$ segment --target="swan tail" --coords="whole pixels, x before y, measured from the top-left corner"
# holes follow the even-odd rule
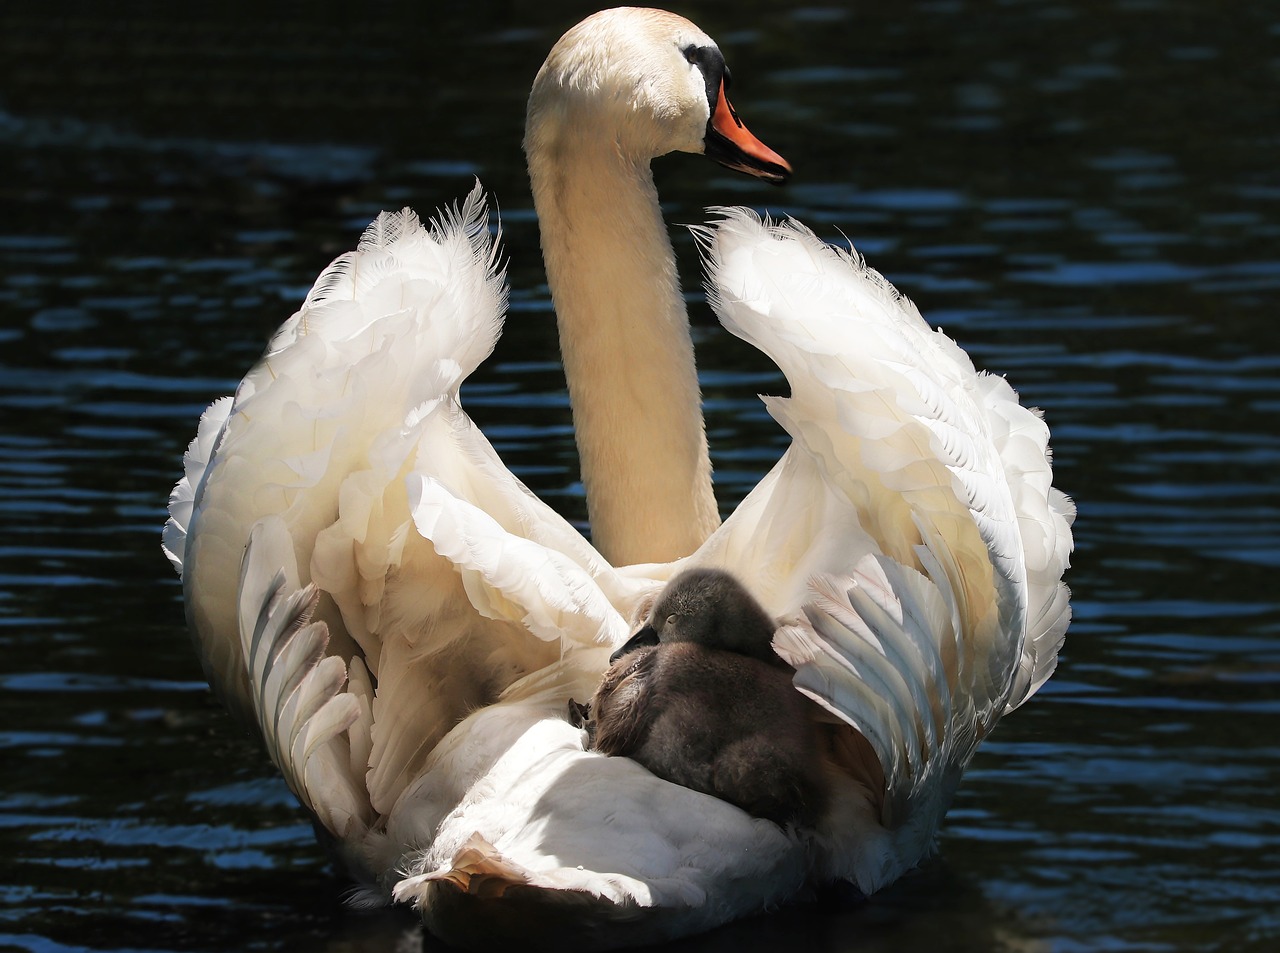
[[[652,931],[652,926],[642,926],[638,919],[641,906],[629,893],[620,893],[600,877],[576,868],[556,868],[536,872],[508,859],[480,834],[474,834],[445,865],[429,872],[405,877],[393,888],[393,899],[415,905],[432,934],[464,948],[493,947],[527,942],[530,936],[537,936],[540,945],[564,945],[570,948],[600,948],[616,946],[621,938],[639,929]],[[653,938],[667,938],[660,931]]]
[[[351,660],[351,679],[342,658],[325,654],[330,639],[327,625],[313,619],[320,593],[314,585],[299,586],[290,542],[283,520],[268,517],[253,528],[243,560],[238,604],[241,645],[247,664],[254,714],[266,748],[294,794],[328,833],[341,842],[367,830],[373,818],[363,778],[367,765],[371,686],[359,659]]]
[[[391,892],[395,901],[419,904],[425,899],[425,886],[434,883],[447,884],[464,893],[481,897],[502,897],[511,887],[529,885],[537,879],[531,872],[503,857],[484,837],[476,833],[463,845],[449,862],[433,871],[406,877],[398,882]]]

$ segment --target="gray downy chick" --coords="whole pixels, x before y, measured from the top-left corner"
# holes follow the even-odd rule
[[[791,683],[792,670],[771,650],[774,622],[736,578],[719,570],[696,569],[678,575],[661,593],[645,626],[617,652],[591,704],[592,747],[606,754],[632,758],[658,777],[731,802],[747,812],[780,824],[813,825],[826,803],[817,733],[805,700]]]

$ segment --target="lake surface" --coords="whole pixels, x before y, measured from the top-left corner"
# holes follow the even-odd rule
[[[1054,434],[1057,482],[1078,501],[1073,624],[1057,676],[982,747],[944,829],[938,858],[862,907],[833,914],[794,909],[674,946],[681,950],[1271,950],[1280,946],[1280,287],[1280,6],[1168,0],[806,5],[741,1],[680,6],[721,42],[735,76],[735,102],[754,131],[796,165],[794,183],[776,190],[687,155],[660,160],[657,177],[671,223],[699,222],[704,205],[745,204],[799,217],[833,241],[845,234],[936,323],[1045,412]],[[505,338],[464,390],[466,405],[519,476],[574,521],[586,515],[519,142],[527,86],[553,40],[590,8],[579,3],[468,2],[443,15],[424,2],[269,4],[163,5],[56,1],[0,6],[0,805],[0,947],[22,950],[440,950],[408,914],[350,912],[305,820],[259,746],[237,730],[207,692],[185,633],[178,585],[158,546],[167,496],[201,408],[234,385],[322,268],[383,208],[432,209],[463,195],[478,175],[500,203],[513,292]],[[674,231],[691,300],[720,500],[727,512],[780,454],[784,439],[754,396],[781,386],[772,365],[718,328],[702,301],[692,240]]]

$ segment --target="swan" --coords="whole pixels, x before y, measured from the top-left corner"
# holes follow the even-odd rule
[[[642,627],[609,658],[611,663],[637,648],[665,643],[688,642],[753,658],[776,667],[786,667],[772,646],[775,623],[740,581],[724,570],[712,568],[691,568],[683,571],[669,581],[656,598]]]
[[[856,254],[826,245],[803,226],[724,208],[695,232],[704,252],[709,299],[724,327],[766,353],[786,375],[790,396],[762,398],[792,444],[722,525],[717,514],[688,320],[649,164],[671,151],[703,153],[738,171],[780,182],[789,165],[748,131],[726,96],[730,76],[718,46],[690,21],[663,11],[618,8],[589,16],[557,41],[532,85],[524,142],[572,408],[592,531],[591,543],[511,474],[459,404],[459,385],[491,351],[502,324],[506,287],[481,188],[425,226],[410,210],[383,214],[325,271],[237,388],[204,411],[170,500],[162,546],[181,577],[188,626],[209,681],[231,711],[252,726],[335,857],[360,883],[356,903],[411,902],[435,935],[471,948],[508,941],[599,950],[686,935],[783,903],[814,885],[847,880],[869,895],[927,856],[961,773],[995,722],[1028,699],[1053,671],[1070,615],[1065,585],[1074,507],[1052,483],[1047,427],[1002,378],[984,373]],[[827,801],[812,825],[778,824],[655,776],[634,761],[589,750],[587,732],[566,717],[568,701],[592,696],[618,648],[671,577],[694,566],[731,570],[780,624],[772,639],[815,723]]]
[[[656,776],[720,798],[781,825],[812,825],[822,812],[826,799],[819,729],[803,696],[791,684],[792,671],[772,649],[773,622],[740,582],[722,570],[699,568],[679,573],[661,592],[643,627],[615,655],[589,707],[591,748],[606,754],[632,758]]]

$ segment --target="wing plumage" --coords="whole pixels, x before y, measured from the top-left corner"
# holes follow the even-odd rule
[[[238,611],[241,647],[244,654],[258,726],[270,756],[301,803],[313,813],[323,828],[341,841],[364,833],[373,819],[364,785],[371,716],[367,678],[356,675],[348,686],[347,664],[339,657],[325,654],[330,635],[324,622],[311,621],[320,595],[314,584],[299,588],[288,530],[277,516],[259,521],[250,534],[242,564]],[[350,663],[363,675],[359,658]]]
[[[314,581],[320,589],[314,619],[328,629],[327,654],[352,661],[350,677],[379,687],[364,694],[380,714],[367,739],[377,762],[371,800],[380,811],[388,809],[435,739],[472,706],[488,701],[506,684],[490,687],[481,675],[444,698],[414,688],[409,670],[426,656],[437,667],[450,644],[468,636],[473,613],[451,567],[414,534],[402,477],[417,461],[415,430],[439,408],[465,418],[457,408],[457,387],[491,349],[501,327],[506,294],[495,235],[490,234],[484,196],[478,184],[462,205],[424,226],[413,212],[383,213],[369,226],[355,251],[342,255],[321,274],[299,311],[275,334],[262,361],[244,378],[235,395],[211,405],[186,456],[184,477],[175,488],[163,544],[183,579],[189,622],[210,681],[234,711],[251,722],[263,717],[241,641],[237,606],[263,601],[245,588],[273,580],[259,549],[260,576],[241,573],[245,542],[262,519],[281,520],[273,549],[295,566],[299,589]],[[383,590],[409,560],[424,568],[409,588],[426,590],[428,605],[415,608],[437,622],[429,631],[401,627],[384,645],[382,613],[394,627],[400,607]],[[396,717],[387,717],[391,702],[402,705]],[[394,665],[382,672],[383,656],[389,653]]]
[[[228,396],[214,401],[201,415],[196,434],[184,455],[184,473],[172,490],[168,504],[168,517],[162,533],[162,549],[177,573],[181,576],[186,552],[187,534],[200,484],[223,434],[232,404],[232,398]]]
[[[978,744],[1002,714],[1028,698],[1052,672],[1070,614],[1062,578],[1071,548],[1071,502],[1052,486],[1047,430],[1038,413],[1022,407],[1004,379],[977,372],[957,344],[925,323],[913,305],[857,255],[828,246],[797,222],[772,223],[745,209],[724,209],[713,227],[698,230],[708,265],[708,297],[725,327],[772,357],[788,379],[790,397],[764,397],[770,412],[794,439],[784,459],[708,544],[707,556],[738,568],[746,552],[781,597],[770,607],[794,613],[775,645],[797,668],[796,687],[870,742],[884,775],[878,813],[899,857],[919,856],[928,845],[958,779]],[[900,873],[872,861],[870,854],[836,836],[836,868],[848,870],[866,890]],[[841,545],[809,544],[815,519],[836,528]],[[767,532],[792,568],[750,546]],[[794,597],[800,571],[808,593]]]
[[[380,894],[419,904],[434,930],[469,941],[509,921],[484,911],[555,907],[569,931],[600,945],[673,936],[783,901],[809,876],[849,878],[870,893],[924,857],[958,780],[984,735],[1051,675],[1070,614],[1062,577],[1071,548],[1071,502],[1052,486],[1046,427],[1002,379],[976,372],[965,354],[855,254],[831,248],[797,223],[772,224],[745,210],[721,210],[716,225],[698,231],[707,255],[710,300],[726,327],[770,356],[787,376],[791,396],[763,398],[793,442],[781,460],[695,554],[673,565],[615,568],[509,472],[458,404],[458,386],[493,347],[506,301],[498,254],[479,189],[426,227],[409,211],[378,216],[354,251],[331,264],[234,395],[206,410],[171,499],[163,547],[184,581],[191,626],[212,684],[261,732],[273,761],[358,874],[380,881]],[[610,655],[663,582],[686,565],[718,565],[736,573],[783,624],[774,640],[824,730],[833,807],[815,831],[787,830],[590,750],[565,717],[568,700],[589,698]]]
[[[955,584],[971,617],[993,609],[1021,655],[1025,648],[1042,661],[1032,667],[1042,675],[1067,619],[1061,580],[1070,550],[1071,503],[1052,486],[1047,429],[1038,413],[1021,406],[1013,389],[1001,378],[975,371],[970,360],[948,336],[927,326],[914,306],[857,255],[826,244],[797,222],[772,223],[745,209],[726,209],[714,229],[700,230],[707,253],[709,298],[726,327],[773,358],[788,378],[790,398],[765,398],[770,411],[793,437],[795,447],[820,460],[826,477],[859,509],[860,520],[885,553],[905,565],[915,565],[922,523],[941,534],[956,565]]]

